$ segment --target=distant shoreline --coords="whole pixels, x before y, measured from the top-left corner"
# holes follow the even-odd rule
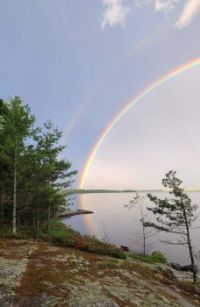
[[[158,189],[152,190],[148,189],[140,190],[119,190],[101,189],[73,189],[63,192],[67,195],[84,194],[98,194],[105,193],[103,194],[116,193],[137,193],[135,192],[142,193],[167,193],[168,191]],[[194,190],[186,189],[185,192],[190,193],[196,193],[200,192],[200,190]]]
[[[156,192],[165,192],[161,190],[120,190],[98,189],[71,189],[73,190],[65,191],[66,195],[77,194],[90,194],[107,193],[134,193],[138,192],[139,193]]]

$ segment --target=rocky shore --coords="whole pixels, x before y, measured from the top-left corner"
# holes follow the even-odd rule
[[[88,210],[80,209],[74,210],[68,209],[64,211],[59,214],[60,219],[61,218],[65,218],[77,215],[88,214],[92,214],[95,212]]]
[[[187,274],[188,281],[181,282],[181,272],[179,272],[180,280],[175,271],[166,265],[150,265],[135,261],[131,259],[123,260],[87,253],[72,249],[54,246],[44,242],[38,242],[22,240],[12,240],[0,239],[0,306],[7,307],[31,307],[35,306],[40,307],[50,306],[98,307],[143,306],[176,307],[180,306],[185,307],[200,306],[200,289],[198,284],[195,288],[188,289],[188,283],[191,277],[189,272]]]

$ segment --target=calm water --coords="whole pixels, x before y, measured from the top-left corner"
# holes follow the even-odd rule
[[[94,211],[94,214],[88,215],[77,216],[62,220],[63,222],[70,225],[75,229],[79,231],[83,234],[95,235],[99,238],[108,241],[117,245],[127,245],[130,249],[138,252],[142,252],[141,237],[140,210],[137,208],[129,210],[122,205],[126,204],[133,197],[133,193],[124,193],[102,194],[84,194],[77,197],[74,201],[74,209],[79,207]],[[177,236],[171,234],[169,235],[161,233],[151,237],[147,242],[147,252],[150,253],[156,250],[160,250],[165,254],[169,261],[177,262],[183,264],[187,264],[189,261],[187,249],[182,246],[172,246],[162,243],[161,240],[172,240],[176,241]],[[200,229],[192,230],[192,238],[196,253],[200,250]],[[146,215],[148,215],[148,219],[152,221],[154,218],[146,208],[150,206],[151,202],[147,199],[141,201]],[[200,207],[200,192],[191,192],[193,193],[188,193],[195,204],[199,204],[199,209]],[[200,226],[200,218],[198,218],[194,225],[194,227]],[[166,193],[153,193],[160,197],[165,197]],[[200,208],[197,212],[200,213]]]

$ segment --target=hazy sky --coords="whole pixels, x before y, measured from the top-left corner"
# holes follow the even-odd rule
[[[62,141],[68,145],[66,156],[80,172],[92,147],[98,139],[100,134],[111,120],[131,98],[138,94],[143,88],[174,68],[200,56],[200,0],[46,0],[0,0],[0,96],[6,100],[17,94],[29,105],[38,119],[39,124],[50,118],[64,133]],[[89,170],[85,185],[87,187],[133,187],[159,187],[163,174],[172,168],[176,168],[188,187],[200,187],[200,123],[199,119],[200,109],[200,68],[197,67],[166,83],[134,107],[112,131],[101,147]]]

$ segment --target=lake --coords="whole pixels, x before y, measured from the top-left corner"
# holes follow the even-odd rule
[[[71,225],[75,229],[84,234],[96,235],[98,238],[117,245],[117,246],[124,245],[128,246],[132,250],[136,252],[142,252],[141,227],[139,206],[130,210],[124,207],[134,195],[133,193],[99,193],[95,194],[82,194],[74,197],[74,204],[73,209],[80,208],[94,211],[94,214],[86,215],[74,216],[70,218],[66,218],[62,220],[65,224]],[[185,264],[189,263],[188,251],[186,247],[167,245],[160,241],[163,240],[177,241],[177,236],[173,234],[167,234],[162,232],[154,235],[149,238],[147,242],[147,252],[150,253],[157,250],[162,251],[170,262],[177,262],[181,264]],[[200,229],[196,228],[191,231],[193,245],[197,254],[200,249]],[[152,215],[146,208],[152,205],[152,204],[146,197],[141,203],[145,213],[147,215],[149,220],[153,221],[154,217]],[[200,204],[200,192],[190,192],[189,194],[194,204]],[[163,192],[151,193],[162,198],[168,195]],[[199,216],[193,227],[196,227],[200,226],[200,219]],[[154,234],[155,230],[151,230],[150,235]],[[198,216],[200,212],[200,205],[197,212]],[[144,197],[147,194],[141,193]]]

